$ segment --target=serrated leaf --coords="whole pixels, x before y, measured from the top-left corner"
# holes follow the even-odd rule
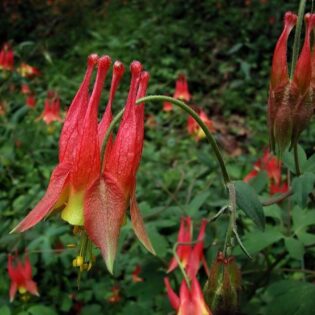
[[[303,243],[299,240],[291,237],[287,237],[289,238],[285,238],[285,245],[288,251],[290,256],[293,258],[300,260],[303,258],[305,250],[304,247]]]
[[[297,206],[292,209],[292,213],[293,229],[294,233],[298,235],[303,231],[305,231],[307,227],[315,224],[315,213],[313,210],[301,209],[301,208]]]
[[[292,280],[284,280],[273,284],[267,289],[267,293],[270,298],[268,301],[266,309],[264,314],[273,315],[313,315],[315,307],[315,285],[310,283],[304,282],[300,282]]]
[[[314,187],[315,179],[315,174],[308,172],[307,172],[302,175],[296,178],[292,181],[293,197],[294,199],[301,208],[305,208],[307,203],[308,196],[312,191]]]
[[[265,219],[262,206],[254,189],[249,185],[242,181],[235,181],[236,199],[237,206],[247,214],[254,222],[262,231],[265,227]]]

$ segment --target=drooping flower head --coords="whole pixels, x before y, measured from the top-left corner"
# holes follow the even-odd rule
[[[268,119],[270,139],[270,143],[272,150],[277,152],[280,157],[289,144],[294,145],[297,141],[301,132],[305,129],[313,113],[314,102],[313,91],[311,84],[311,80],[315,75],[312,71],[312,62],[311,58],[310,37],[311,31],[315,25],[315,15],[305,14],[305,23],[306,27],[304,43],[294,71],[293,78],[289,79],[287,60],[287,46],[288,38],[297,20],[297,16],[291,12],[287,12],[285,15],[283,32],[279,38],[273,56],[269,95],[268,106]]]
[[[7,267],[9,276],[11,280],[11,283],[9,293],[11,303],[14,299],[17,291],[21,294],[25,294],[27,291],[33,295],[40,296],[37,288],[37,284],[33,281],[32,276],[32,269],[30,261],[27,253],[24,258],[24,262],[16,257],[10,254],[8,257],[8,263]]]
[[[189,288],[185,280],[182,280],[179,296],[175,293],[171,286],[168,278],[164,278],[164,281],[171,306],[176,310],[176,315],[213,315],[209,308],[205,302],[201,288],[199,283],[196,277],[193,277]]]
[[[163,102],[163,111],[168,112],[173,110],[173,106],[172,103],[168,102]]]
[[[13,51],[11,47],[7,42],[6,44],[4,44],[0,52],[0,70],[12,71],[14,67],[14,55]]]
[[[42,113],[39,118],[42,118],[45,123],[48,124],[52,123],[54,121],[62,122],[62,119],[60,115],[60,99],[58,94],[54,91],[47,91],[47,96],[45,100],[44,109]]]
[[[189,102],[191,98],[191,94],[189,92],[187,80],[184,74],[180,74],[177,79],[176,84],[175,91],[173,96],[174,98],[188,102]]]
[[[187,119],[187,130],[190,135],[197,141],[201,140],[202,139],[206,136],[204,132],[199,125],[192,116],[189,115]],[[200,118],[205,124],[208,128],[210,132],[215,132],[215,128],[213,122],[207,115],[203,110],[196,107],[194,107]]]
[[[152,247],[144,228],[143,221],[135,198],[136,174],[140,162],[143,143],[144,117],[144,104],[136,105],[136,100],[145,95],[150,74],[142,70],[141,64],[135,60],[131,65],[131,83],[123,117],[115,139],[110,138],[104,151],[104,156],[101,156],[101,145],[108,127],[112,119],[111,106],[117,89],[124,70],[122,63],[114,62],[112,81],[108,102],[102,121],[98,124],[97,114],[104,82],[111,64],[111,59],[107,56],[89,55],[88,64],[84,79],[68,111],[61,134],[59,144],[59,163],[53,171],[46,193],[37,205],[14,230],[22,232],[32,227],[55,210],[60,210],[62,219],[75,226],[75,230],[80,232],[85,241],[92,242],[100,248],[108,269],[112,273],[120,230],[126,215],[126,211],[129,206],[131,219],[136,234],[143,244],[153,253]],[[80,250],[80,254],[73,263],[82,270],[89,269],[92,262],[90,246],[85,246]],[[97,64],[97,72],[92,94],[89,94],[89,84],[92,76],[93,70]]]

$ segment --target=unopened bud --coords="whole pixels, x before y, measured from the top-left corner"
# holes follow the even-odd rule
[[[231,315],[236,313],[238,306],[238,295],[240,288],[240,283],[241,277],[239,269],[235,261],[234,257],[225,257],[223,253],[219,252],[216,259],[213,263],[210,269],[210,275],[204,289],[204,293],[205,299],[209,307],[213,312],[214,315]]]

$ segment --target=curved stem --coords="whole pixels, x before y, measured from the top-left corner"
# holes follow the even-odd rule
[[[146,102],[151,101],[164,101],[169,102],[181,108],[185,111],[192,116],[199,125],[204,132],[212,148],[213,149],[218,162],[221,169],[225,185],[226,185],[230,182],[230,178],[227,171],[222,155],[216,142],[214,138],[210,132],[208,128],[196,112],[183,102],[178,100],[171,97],[160,95],[155,95],[151,96],[147,96],[137,100],[137,104]]]

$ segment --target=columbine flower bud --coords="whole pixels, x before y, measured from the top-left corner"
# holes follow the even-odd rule
[[[227,315],[231,314],[235,314],[238,306],[238,292],[240,289],[240,280],[241,278],[240,271],[235,261],[235,257],[225,257],[223,253],[219,252],[216,259],[213,263],[210,269],[210,275],[204,289],[204,293],[205,299],[208,305],[215,315],[219,315],[223,314]]]
[[[305,23],[306,27],[304,43],[294,71],[293,79],[289,79],[287,61],[287,44],[288,38],[297,20],[297,16],[291,12],[287,12],[285,16],[284,27],[283,31],[277,43],[274,53],[272,67],[268,105],[268,119],[271,149],[281,155],[290,144],[292,146],[296,144],[301,133],[307,125],[313,113],[313,87],[311,83],[315,73],[312,73],[312,64],[315,64],[311,59],[310,34],[315,24],[315,15],[305,14]]]

